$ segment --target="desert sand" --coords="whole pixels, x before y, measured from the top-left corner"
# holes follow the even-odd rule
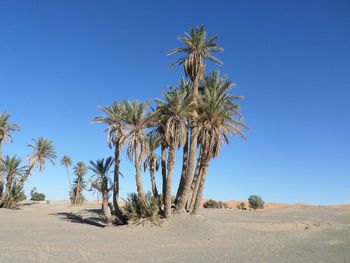
[[[4,263],[17,262],[159,262],[263,262],[274,263],[293,262],[298,263],[305,262],[350,263],[350,209],[304,206],[284,206],[258,211],[243,211],[232,209],[201,209],[198,216],[185,216],[175,215],[160,227],[141,226],[103,227],[103,223],[99,218],[99,204],[91,202],[81,207],[72,207],[66,202],[52,202],[48,203],[22,205],[18,210],[0,209],[0,262]]]

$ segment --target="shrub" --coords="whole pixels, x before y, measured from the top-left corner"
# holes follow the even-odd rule
[[[229,206],[225,203],[221,201],[218,202],[214,200],[210,199],[204,203],[203,206],[205,208],[218,208],[222,209],[223,208],[227,209],[228,207]]]
[[[29,200],[36,201],[44,201],[46,196],[45,195],[45,194],[37,192],[36,193],[36,188],[33,188],[30,193],[31,197],[31,199]]]
[[[4,199],[3,203],[3,207],[7,208],[12,209],[16,207],[18,202],[26,200],[26,196],[24,192],[23,187],[20,188],[15,182],[14,185],[12,187],[10,195],[7,195]]]
[[[261,198],[261,197],[256,195],[252,195],[248,198],[249,206],[249,207],[255,210],[258,209],[263,209],[264,207],[264,202]]]
[[[241,202],[238,206],[237,204],[237,209],[244,210],[246,210],[246,204],[243,202]]]
[[[152,224],[159,225],[160,223],[160,218],[159,214],[161,203],[161,198],[152,196],[151,192],[147,192],[146,197],[146,201],[145,205],[143,205],[137,193],[132,193],[128,195],[127,199],[124,199],[124,208],[123,206],[124,213],[127,218],[129,223],[138,225],[140,224],[144,224],[148,222]]]

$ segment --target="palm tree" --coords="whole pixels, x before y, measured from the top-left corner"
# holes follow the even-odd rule
[[[215,40],[219,37],[215,35],[207,40],[204,26],[193,28],[191,28],[189,33],[185,33],[185,37],[181,37],[178,39],[186,45],[184,47],[176,48],[168,52],[168,55],[172,55],[178,53],[185,53],[185,56],[174,62],[171,67],[178,65],[183,65],[186,77],[190,79],[193,84],[193,95],[192,99],[194,108],[192,113],[191,120],[190,147],[186,179],[183,183],[183,188],[182,193],[177,204],[177,209],[180,211],[184,211],[187,201],[190,189],[191,180],[194,172],[195,163],[197,146],[197,135],[198,131],[197,122],[197,110],[198,90],[199,82],[203,77],[205,73],[206,59],[208,59],[218,64],[222,64],[222,62],[211,54],[214,52],[220,52],[224,50],[216,45]]]
[[[4,160],[0,160],[0,171],[5,175],[6,181],[5,192],[1,199],[0,200],[0,207],[10,208],[14,206],[17,200],[13,200],[12,194],[12,190],[15,182],[18,178],[25,171],[25,167],[21,165],[22,159],[16,156],[11,157],[7,156],[6,156]]]
[[[122,109],[120,104],[113,102],[112,106],[108,107],[99,107],[105,114],[105,116],[100,116],[93,119],[92,123],[104,123],[108,125],[107,132],[107,139],[109,147],[114,146],[114,170],[113,193],[113,199],[114,213],[121,221],[125,222],[125,218],[120,207],[118,203],[119,195],[119,189],[120,161],[120,155],[122,147],[125,141],[125,134],[124,129],[122,123]]]
[[[165,101],[160,100],[156,100],[157,106],[158,118],[165,122],[165,137],[166,141],[169,146],[168,154],[167,169],[166,187],[165,196],[163,196],[164,210],[164,216],[167,217],[169,216],[171,207],[171,194],[172,178],[174,166],[176,158],[176,149],[181,146],[185,145],[187,138],[187,122],[188,118],[192,111],[192,99],[184,92],[177,88],[173,88],[170,92],[163,93]]]
[[[148,168],[149,169],[152,188],[152,192],[155,197],[159,196],[156,184],[155,173],[155,171],[158,171],[160,164],[160,156],[156,153],[155,152],[156,148],[158,148],[161,142],[160,136],[155,133],[156,132],[151,132],[147,134],[147,138],[149,146],[149,151],[144,161],[144,170],[145,172]]]
[[[113,217],[112,219],[111,211],[109,205],[109,197],[108,197],[110,189],[108,185],[109,177],[109,171],[114,161],[112,157],[108,157],[106,160],[103,159],[99,160],[95,161],[97,162],[90,161],[91,166],[89,168],[94,174],[90,179],[92,187],[99,190],[101,192],[102,196],[102,210],[108,225],[112,223]]]
[[[68,181],[69,187],[69,193],[72,195],[73,194],[72,189],[71,181],[69,172],[69,168],[72,164],[72,160],[71,159],[68,155],[64,155],[61,160],[60,165],[66,167]]]
[[[2,144],[9,142],[7,141],[12,141],[12,136],[11,134],[12,132],[20,130],[20,126],[16,124],[13,124],[9,123],[9,121],[10,115],[6,112],[5,112],[0,115],[0,162],[2,159]],[[2,173],[0,170],[0,199],[1,199],[4,187],[4,178]]]
[[[34,150],[33,151],[29,156],[28,154],[28,167],[26,171],[22,176],[20,180],[18,185],[20,188],[23,187],[24,183],[30,175],[33,168],[38,168],[41,173],[45,168],[46,161],[50,161],[54,166],[54,161],[57,157],[55,149],[52,142],[42,137],[37,138],[39,139],[32,139],[33,143],[27,145]]]
[[[149,146],[145,135],[145,131],[151,124],[152,119],[152,115],[147,112],[150,103],[140,103],[136,101],[132,102],[126,101],[122,101],[123,113],[123,121],[125,125],[125,129],[127,149],[127,155],[130,161],[134,162],[135,170],[136,174],[135,177],[136,181],[137,191],[140,197],[141,202],[146,206],[145,200],[145,194],[142,181],[141,174],[141,164],[142,158],[146,156],[149,150]]]
[[[225,77],[220,77],[219,73],[214,71],[210,76],[205,77],[203,81],[204,91],[199,97],[198,110],[199,116],[198,120],[199,124],[199,133],[198,137],[202,152],[199,176],[201,178],[196,178],[198,184],[193,207],[192,214],[196,214],[201,204],[202,197],[207,173],[210,159],[217,157],[221,149],[222,143],[228,143],[228,135],[235,135],[245,139],[242,130],[248,128],[242,123],[243,119],[240,112],[240,108],[234,101],[243,97],[228,94],[229,90],[235,86]]]
[[[87,173],[87,168],[84,162],[79,162],[72,168],[74,169],[74,173],[77,177],[74,181],[74,186],[72,190],[71,200],[74,206],[75,205],[82,205],[83,199],[84,201],[84,197],[82,194],[83,189],[87,188],[86,187],[86,183],[84,179],[84,177]]]

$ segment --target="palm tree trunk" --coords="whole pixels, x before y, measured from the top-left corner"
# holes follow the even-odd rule
[[[150,177],[152,186],[152,192],[155,197],[158,197],[158,192],[156,184],[155,175],[155,168],[156,164],[154,163],[158,160],[155,159],[153,161],[152,159],[152,164],[150,166],[150,170],[149,168],[150,173]]]
[[[176,147],[174,143],[172,143],[169,148],[168,156],[167,169],[168,172],[166,182],[166,191],[165,196],[163,200],[164,204],[164,215],[166,218],[169,217],[171,209],[171,194],[172,180],[173,170],[175,162],[176,154]]]
[[[161,145],[161,159],[162,177],[162,193],[163,199],[166,194],[166,182],[167,178],[166,161],[166,145],[164,141]]]
[[[197,193],[199,184],[199,181],[201,177],[202,171],[202,164],[201,166],[203,156],[201,154],[198,158],[195,173],[192,182],[189,197],[187,205],[187,211],[192,211]]]
[[[209,152],[206,156],[204,163],[203,162],[201,171],[202,170],[197,193],[195,202],[193,208],[193,209],[191,212],[192,215],[194,215],[198,213],[198,210],[201,205],[202,198],[203,196],[203,192],[205,184],[206,177],[209,165],[210,157]]]
[[[146,204],[145,199],[146,201],[141,175],[141,162],[140,149],[138,143],[136,143],[135,146],[135,159],[136,181],[137,191],[139,195],[141,201],[144,206]]]
[[[112,218],[111,211],[109,206],[108,197],[108,187],[107,180],[108,179],[104,178],[103,188],[101,192],[102,192],[102,207],[103,213],[107,222],[107,223],[109,226],[112,222]]]
[[[0,199],[1,201],[4,189],[4,179],[3,174],[0,170]],[[2,160],[2,140],[0,140],[0,163]]]
[[[181,177],[175,200],[175,205],[177,205],[179,199],[182,194],[184,182],[186,178],[187,173],[188,159],[188,143],[189,139],[188,132],[187,133],[187,137],[186,142],[183,148],[183,157],[182,170]]]
[[[72,193],[72,187],[71,180],[69,172],[68,166],[66,166],[67,176],[69,187],[70,193]]]
[[[113,192],[113,199],[114,213],[117,218],[123,223],[125,222],[125,219],[121,210],[118,204],[119,192],[119,177],[120,153],[120,140],[117,140],[116,144],[115,145],[115,153],[114,172]]]
[[[30,174],[32,169],[33,169],[33,165],[30,165],[28,169],[26,170],[24,174],[20,180],[18,184],[19,188],[23,188],[24,184],[24,183],[28,178]]]
[[[199,81],[197,76],[193,83],[193,98],[194,110],[191,117],[191,122],[190,143],[190,147],[188,163],[186,179],[184,181],[182,193],[180,197],[177,205],[177,209],[181,212],[185,212],[185,207],[189,196],[191,183],[194,172],[194,168],[196,159],[197,147],[198,132],[197,119],[198,114],[197,113],[197,105],[198,91],[198,87]]]
[[[77,205],[78,203],[78,197],[80,194],[80,180],[78,177],[77,183],[75,195],[74,205]]]

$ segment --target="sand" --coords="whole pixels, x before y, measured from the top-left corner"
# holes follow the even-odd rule
[[[263,262],[274,263],[293,262],[298,263],[305,262],[350,263],[350,209],[304,206],[287,206],[255,212],[251,211],[206,209],[201,209],[198,216],[174,216],[160,227],[132,227],[128,226],[105,228],[99,218],[99,204],[90,203],[78,208],[63,202],[55,202],[50,204],[42,204],[23,205],[17,210],[0,209],[0,263],[21,262],[208,262],[234,262],[241,263]]]

